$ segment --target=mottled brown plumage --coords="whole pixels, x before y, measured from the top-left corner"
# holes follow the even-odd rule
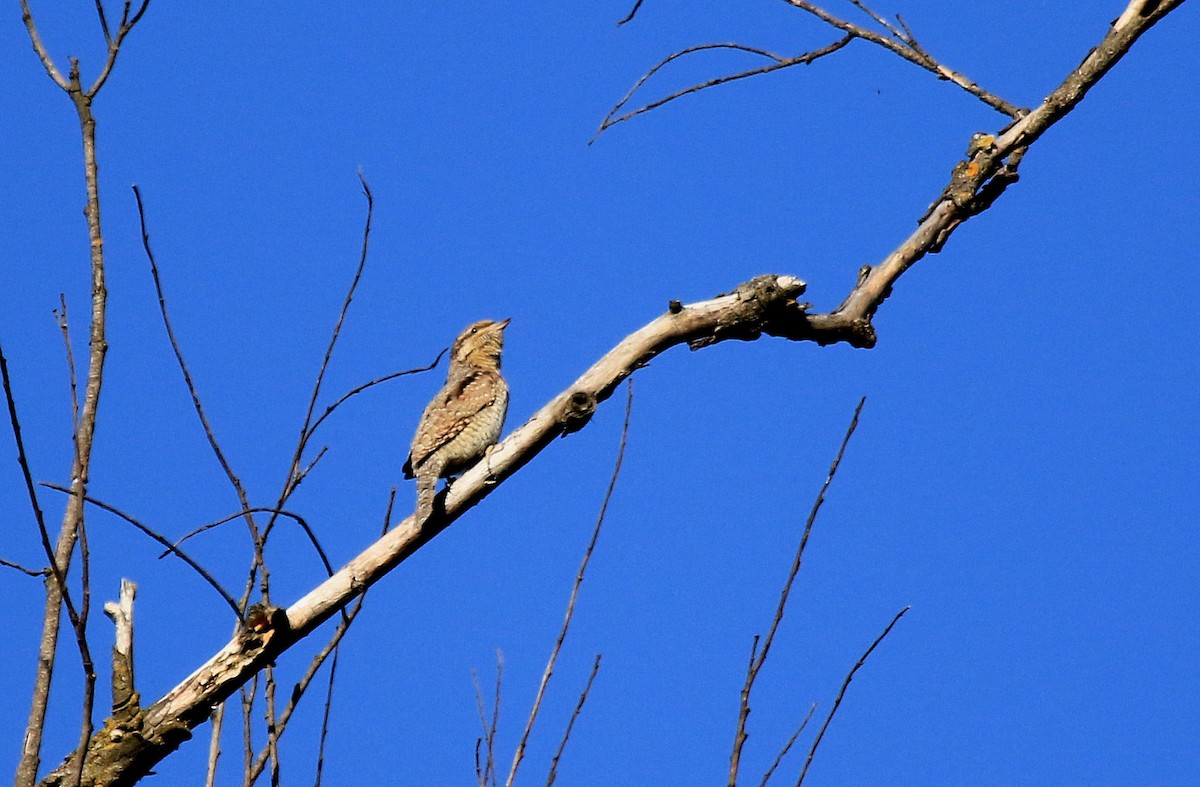
[[[411,445],[411,451],[404,468],[405,478],[417,478],[417,522],[422,524],[432,511],[437,480],[459,474],[478,461],[500,436],[508,405],[508,387],[500,372],[503,333],[510,320],[498,321],[484,320],[467,327],[452,345],[446,383],[424,410]]]

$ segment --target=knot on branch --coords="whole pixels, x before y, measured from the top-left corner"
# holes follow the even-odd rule
[[[1023,147],[1000,150],[997,146],[997,137],[991,133],[977,132],[972,136],[966,151],[966,158],[954,165],[949,182],[938,201],[933,204],[919,222],[923,223],[942,202],[950,202],[957,210],[938,234],[929,249],[929,253],[938,253],[960,223],[989,208],[1007,187],[1019,179],[1017,169],[1025,151]]]
[[[256,603],[248,608],[241,628],[238,633],[238,639],[244,646],[255,647],[264,647],[271,637],[272,632],[289,629],[289,625],[285,609],[260,603]]]
[[[590,420],[597,405],[597,400],[594,394],[576,389],[567,399],[559,418],[559,423],[562,436],[578,431],[584,427]]]
[[[795,299],[804,293],[807,285],[797,278],[785,275],[769,274],[756,277],[740,285],[730,293],[723,293],[720,297],[732,297],[737,300],[733,307],[724,309],[718,317],[712,332],[689,341],[689,349],[696,350],[729,339],[752,341],[758,339],[764,331],[776,335],[784,335],[775,328],[777,323],[781,326],[805,322],[805,311],[807,304],[797,303]]]

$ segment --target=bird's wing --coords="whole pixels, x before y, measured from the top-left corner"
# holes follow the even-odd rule
[[[415,477],[415,469],[425,462],[429,456],[454,439],[468,426],[475,415],[495,403],[504,385],[501,377],[499,385],[495,384],[499,375],[489,372],[474,370],[460,378],[447,381],[446,385],[427,406],[413,441],[410,454],[404,470],[406,479]]]

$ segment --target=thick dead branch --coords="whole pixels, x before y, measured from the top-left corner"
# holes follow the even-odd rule
[[[139,706],[139,696],[136,691],[133,651],[133,604],[137,588],[137,584],[127,579],[122,579],[119,602],[107,602],[104,606],[104,613],[114,622],[115,632],[115,641],[112,651],[112,714],[115,719],[128,719],[135,715]]]

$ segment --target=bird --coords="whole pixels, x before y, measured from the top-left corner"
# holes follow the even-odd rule
[[[412,440],[410,453],[403,468],[405,478],[417,480],[416,524],[422,524],[432,512],[437,480],[458,475],[481,459],[499,439],[507,411],[509,395],[507,384],[500,372],[504,331],[510,322],[509,318],[500,321],[484,320],[471,324],[461,332],[452,345],[446,382],[425,408]]]

